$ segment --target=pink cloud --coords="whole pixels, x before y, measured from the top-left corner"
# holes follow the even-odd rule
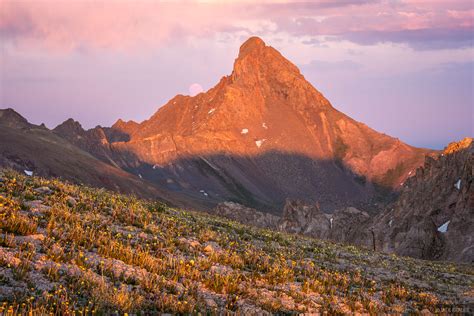
[[[416,31],[420,34],[440,34],[439,40],[450,40],[451,33],[460,30],[465,33],[466,29],[473,27],[474,13],[473,4],[465,1],[421,1],[413,0],[397,2],[363,1],[358,0],[303,2],[285,1],[264,1],[257,5],[244,1],[231,1],[203,3],[192,1],[161,2],[149,1],[26,1],[5,0],[0,3],[0,37],[14,44],[17,48],[30,49],[35,48],[61,51],[106,49],[123,50],[141,50],[154,49],[167,42],[184,40],[188,37],[205,37],[221,33],[243,32],[249,35],[254,32],[253,22],[264,20],[276,23],[276,31],[289,33],[293,36],[303,36],[332,35],[345,39],[357,41],[353,34],[363,34],[367,38],[373,36],[373,41],[366,38],[366,42],[380,41],[391,41],[394,33],[399,34],[410,31]],[[275,30],[262,27],[256,32],[264,35]],[[410,43],[411,37],[407,36],[406,41]],[[416,40],[424,40],[421,35]]]
[[[28,47],[41,46],[50,49],[68,50],[81,48],[104,49],[118,49],[149,48],[157,46],[167,41],[178,39],[184,36],[203,36],[213,33],[217,30],[229,28],[226,11],[230,9],[228,5],[212,5],[185,3],[165,3],[150,1],[120,1],[116,2],[108,1],[21,1],[6,0],[0,3],[0,33],[3,37],[11,40],[21,47]]]
[[[415,48],[441,48],[464,47],[472,45],[474,20],[472,11],[474,4],[467,5],[465,1],[403,1],[401,2],[370,2],[339,8],[328,8],[321,10],[316,6],[306,5],[306,14],[302,13],[298,16],[281,14],[275,17],[279,30],[285,31],[295,36],[307,36],[330,35],[339,40],[343,39],[365,45],[386,42],[406,43]]]

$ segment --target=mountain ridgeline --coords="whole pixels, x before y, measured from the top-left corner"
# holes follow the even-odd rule
[[[287,198],[319,203],[322,210],[328,212],[347,206],[374,208],[373,203],[387,197],[390,192],[397,190],[411,172],[422,164],[430,150],[416,148],[376,131],[336,110],[325,97],[306,80],[296,66],[258,38],[252,37],[242,45],[231,74],[222,78],[215,87],[194,97],[179,95],[172,99],[147,120],[141,123],[119,121],[109,128],[99,127],[86,131],[75,121],[69,120],[55,128],[54,132],[101,161],[131,173],[164,190],[179,194],[196,209],[209,209],[224,201],[230,201],[273,213],[279,213]]]

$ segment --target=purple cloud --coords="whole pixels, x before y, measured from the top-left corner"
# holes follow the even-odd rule
[[[399,1],[395,2],[360,0],[273,3],[267,2],[257,5],[239,1],[222,3],[174,2],[123,1],[119,2],[105,1],[94,2],[84,1],[65,2],[51,1],[23,1],[5,0],[0,3],[0,38],[12,41],[20,47],[32,48],[39,47],[58,50],[83,49],[87,50],[102,49],[134,50],[155,48],[171,41],[177,41],[190,37],[207,37],[222,33],[255,32],[255,21],[270,21],[276,25],[276,30],[261,24],[257,33],[270,35],[276,31],[289,33],[294,36],[333,36],[365,45],[385,42],[406,43],[417,49],[456,47],[464,47],[472,45],[472,29],[474,25],[474,6],[464,1]]]

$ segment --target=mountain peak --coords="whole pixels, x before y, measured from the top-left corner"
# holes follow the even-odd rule
[[[265,44],[265,43],[260,37],[251,37],[241,45],[237,59],[235,60],[232,77],[233,80],[244,79],[240,81],[249,84],[254,84],[262,78],[275,78],[284,79],[285,82],[289,77],[300,76],[299,69],[272,47]],[[286,75],[286,79],[282,78]]]
[[[448,144],[444,150],[444,154],[451,154],[465,149],[471,147],[474,142],[474,139],[469,137],[467,137],[457,142],[453,142]]]
[[[410,171],[423,163],[425,151],[413,148],[387,136],[378,133],[346,116],[332,107],[329,101],[305,79],[296,66],[278,51],[258,37],[251,37],[242,44],[231,75],[223,78],[216,86],[194,97],[176,96],[154,114],[151,118],[140,123],[125,124],[120,120],[107,132],[112,148],[109,156],[147,177],[166,181],[171,190],[182,190],[191,196],[222,202],[223,197],[252,206],[264,207],[273,210],[279,210],[287,197],[315,202],[319,200],[322,210],[332,210],[350,202],[364,204],[377,194],[375,185],[381,182],[384,187],[398,187]],[[161,167],[159,179],[156,169],[148,166],[171,166]],[[204,170],[212,170],[214,176],[208,176]],[[402,160],[411,162],[401,166]]]
[[[60,134],[61,135],[72,135],[76,136],[78,135],[82,135],[85,131],[80,123],[71,118],[70,118],[65,121],[54,128],[53,131]]]
[[[60,127],[61,126],[66,126],[73,127],[79,129],[83,129],[81,124],[77,121],[72,118],[68,118],[68,119],[63,122],[64,123],[59,124],[56,128]]]
[[[133,128],[138,126],[139,124],[133,120],[125,121],[121,119],[118,119],[112,126],[112,128],[120,130],[125,129]]]
[[[261,38],[253,36],[255,37],[251,37],[241,45],[239,53],[239,58],[244,56],[248,54],[249,53],[256,51],[260,51],[266,47],[266,44]]]
[[[8,108],[4,109],[0,109],[0,124],[18,128],[29,127],[32,125],[28,123],[27,119],[22,116],[17,112],[11,108]]]

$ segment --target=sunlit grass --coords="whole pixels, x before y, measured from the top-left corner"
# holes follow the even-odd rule
[[[426,309],[434,312],[441,307],[463,304],[463,295],[472,289],[473,279],[473,267],[423,261],[376,253],[308,238],[245,226],[231,221],[203,214],[170,208],[160,203],[142,200],[101,190],[71,185],[60,181],[23,176],[11,171],[0,171],[0,290],[4,303],[0,307],[0,313],[62,314],[76,312],[76,314],[157,312],[183,313],[227,311],[244,312],[257,312],[265,310],[270,312],[389,313],[411,312]],[[45,186],[52,192],[39,193],[34,189]],[[40,201],[42,207],[35,206],[27,201]]]

